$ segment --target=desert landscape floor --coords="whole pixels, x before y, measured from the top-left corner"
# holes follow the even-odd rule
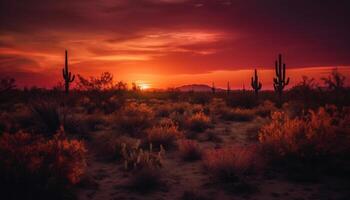
[[[187,162],[182,160],[176,150],[166,151],[163,162],[163,166],[161,170],[163,185],[155,190],[150,192],[144,193],[130,190],[127,186],[131,173],[123,170],[123,164],[115,162],[110,162],[102,161],[94,154],[93,145],[89,145],[89,154],[87,162],[87,174],[92,180],[94,186],[86,187],[82,187],[78,189],[78,198],[82,200],[105,200],[109,199],[113,200],[132,199],[160,200],[175,199],[216,199],[220,200],[231,199],[239,199],[264,200],[277,199],[294,200],[341,199],[337,191],[341,185],[335,184],[330,180],[322,183],[302,183],[289,181],[281,175],[273,172],[260,176],[249,178],[249,182],[257,188],[255,192],[246,194],[229,192],[213,181],[213,179],[205,170],[201,161]],[[225,122],[216,123],[214,128],[210,129],[203,133],[199,133],[197,139],[202,149],[226,147],[232,145],[247,145],[252,144],[257,141],[257,133],[260,126],[266,121],[262,118],[258,118],[253,121],[247,122]],[[186,194],[196,194],[195,197],[189,197],[185,198]],[[209,138],[215,133],[215,138]]]

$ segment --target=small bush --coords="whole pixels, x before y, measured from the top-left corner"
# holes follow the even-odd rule
[[[210,127],[210,118],[203,113],[204,112],[200,112],[188,117],[187,122],[187,127],[192,131],[198,132],[202,132],[206,130],[206,129]]]
[[[136,135],[138,133],[151,126],[154,114],[151,108],[150,108],[145,104],[144,104],[131,103],[127,105],[120,111],[122,112],[115,113],[115,120],[116,126],[120,131],[128,133],[132,135]]]
[[[254,147],[232,147],[228,148],[225,148],[206,151],[204,155],[204,164],[207,169],[219,180],[223,182],[234,182],[241,181],[245,176],[256,172],[257,168],[257,159],[256,152]]]
[[[263,102],[264,103],[258,106],[253,110],[255,110],[255,114],[262,117],[266,117],[270,116],[271,113],[277,110],[278,109],[274,106],[273,102],[267,100]]]
[[[153,146],[159,148],[161,144],[162,145],[167,148],[174,147],[176,144],[176,140],[183,137],[183,133],[179,131],[177,126],[172,120],[168,119],[163,119],[160,123],[160,124],[146,131],[147,133],[147,142],[153,144]]]
[[[149,150],[144,150],[139,147],[129,148],[124,144],[123,143],[122,150],[122,156],[124,160],[124,166],[125,170],[139,170],[147,168],[148,169],[156,169],[161,167],[162,165],[162,158],[165,152],[161,145],[160,150],[159,152],[153,152],[153,149],[151,144]]]
[[[128,185],[129,189],[137,191],[142,193],[149,192],[158,188],[164,185],[160,171],[160,169],[162,166],[162,158],[165,152],[163,148],[158,152],[153,152],[152,146],[151,144],[149,150],[144,151],[138,147],[134,148],[126,148],[126,145],[123,145],[122,149],[124,162],[124,166],[125,170],[133,171],[133,174]]]
[[[193,161],[201,159],[202,153],[198,143],[196,141],[192,140],[180,140],[179,143],[179,147],[181,158],[186,161]]]
[[[84,145],[81,141],[65,139],[62,133],[57,134],[51,139],[46,139],[39,135],[35,136],[27,133],[20,132],[11,135],[7,134],[3,134],[0,138],[0,182],[4,192],[3,196],[7,196],[14,199],[24,197],[31,199],[50,198],[55,198],[59,199],[69,187],[68,186],[79,182],[85,168],[85,156],[86,150]]]
[[[123,159],[123,154],[125,150],[123,148],[129,149],[133,149],[139,147],[140,141],[135,139],[123,136],[121,136],[115,133],[101,133],[103,134],[99,134],[93,139],[95,148],[98,158],[105,160],[110,161],[120,160]]]
[[[59,128],[62,124],[61,123],[61,119],[59,109],[59,107],[57,103],[46,100],[38,100],[31,104],[31,109],[34,115],[37,119],[39,121],[40,121],[44,128],[43,132],[45,132],[50,135],[56,133]]]

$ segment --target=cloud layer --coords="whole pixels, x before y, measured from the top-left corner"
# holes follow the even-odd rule
[[[313,3],[311,1],[291,0],[280,1],[276,0],[119,0],[30,0],[2,0],[0,4],[0,72],[10,74],[21,74],[28,79],[34,74],[51,74],[58,77],[63,61],[63,49],[69,49],[72,68],[77,73],[91,75],[109,70],[127,81],[130,74],[154,74],[158,76],[189,74],[201,74],[221,70],[249,69],[253,67],[266,68],[271,67],[276,56],[280,52],[286,55],[286,62],[290,68],[339,65],[344,66],[350,65],[350,34],[348,4],[346,0],[333,1],[329,0]]]

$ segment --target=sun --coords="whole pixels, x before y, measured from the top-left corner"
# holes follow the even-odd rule
[[[140,83],[138,84],[141,90],[145,90],[149,89],[151,85],[147,83]]]

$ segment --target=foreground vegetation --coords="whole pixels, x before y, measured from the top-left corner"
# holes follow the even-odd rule
[[[128,90],[119,83],[120,88],[110,87],[112,79],[105,74],[99,79],[81,79],[81,90],[70,90],[68,95],[58,89],[54,90],[33,89],[29,90],[6,90],[6,96],[1,94],[0,133],[0,186],[6,199],[53,199],[73,199],[81,196],[81,191],[90,190],[96,191],[101,185],[98,178],[91,176],[90,169],[104,164],[118,170],[105,176],[118,177],[121,181],[127,176],[127,181],[116,184],[114,189],[120,193],[133,194],[171,191],[174,180],[169,174],[176,170],[188,166],[198,166],[201,176],[208,178],[205,186],[224,191],[227,196],[254,195],[262,189],[257,183],[268,179],[277,179],[322,184],[331,177],[343,186],[337,194],[343,198],[348,197],[349,172],[350,142],[350,93],[348,88],[340,87],[316,88],[308,78],[283,94],[283,98],[268,91],[259,92],[258,99],[256,92],[244,91],[219,92],[211,93],[181,92],[173,90],[158,92],[143,92],[135,88]],[[181,191],[181,199],[206,199],[200,192],[190,191],[183,187]],[[240,125],[250,126],[242,132]]]

